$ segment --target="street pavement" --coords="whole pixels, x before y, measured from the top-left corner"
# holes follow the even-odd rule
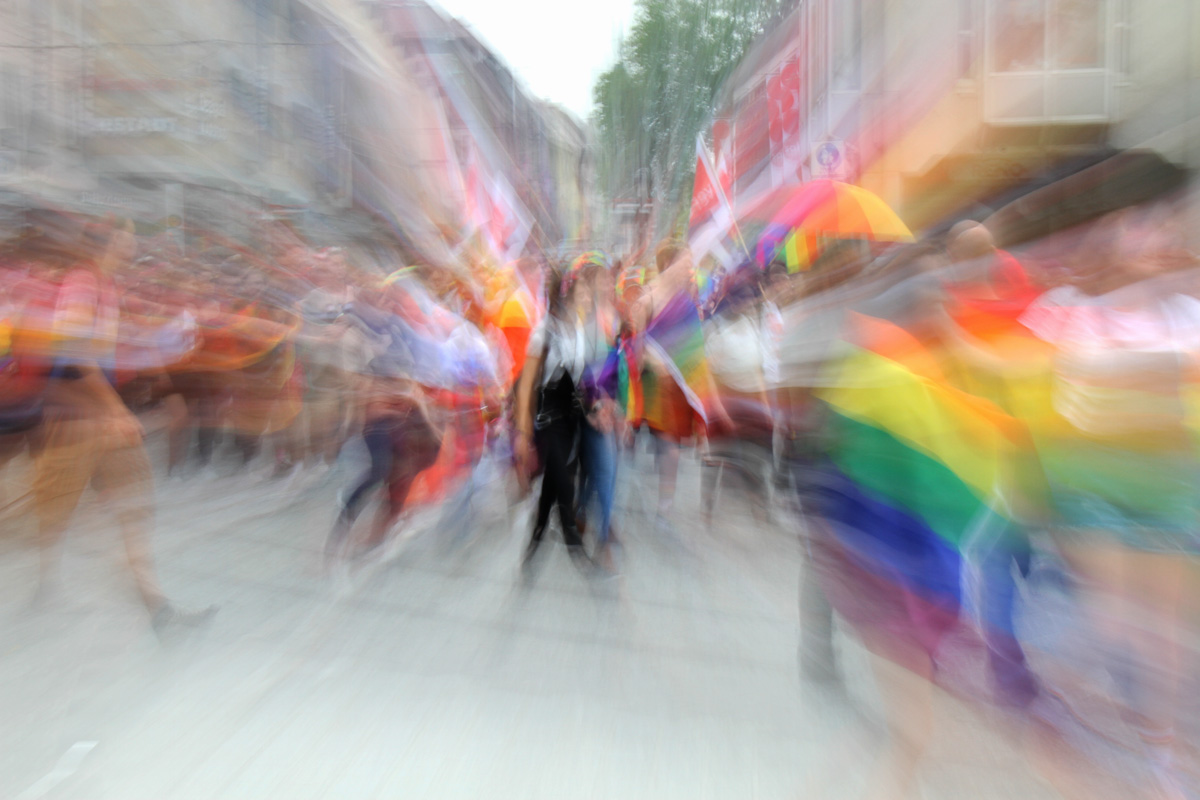
[[[9,508],[0,545],[0,798],[164,799],[171,798],[730,798],[848,798],[860,795],[883,737],[880,706],[866,652],[844,631],[837,640],[846,693],[802,682],[797,665],[800,524],[780,502],[769,525],[754,524],[743,498],[727,491],[711,529],[700,521],[699,464],[685,455],[671,526],[655,522],[653,459],[643,452],[622,465],[618,521],[623,541],[618,578],[581,576],[554,538],[544,547],[531,580],[522,582],[517,565],[528,529],[529,503],[513,505],[498,470],[482,476],[465,509],[417,511],[379,558],[321,574],[319,554],[341,490],[356,469],[353,447],[338,466],[271,480],[264,463],[238,474],[231,467],[158,482],[155,551],[164,589],[183,608],[220,607],[207,628],[158,641],[124,568],[121,539],[93,496],[78,513],[65,554],[63,591],[44,605],[32,606],[37,560],[29,514]],[[925,798],[1037,798],[1057,796],[1033,773],[1021,748],[988,713],[945,692],[938,694],[936,742],[920,781]],[[2,479],[8,499],[20,495],[29,465],[19,460]],[[149,445],[160,462],[164,443],[155,435]]]

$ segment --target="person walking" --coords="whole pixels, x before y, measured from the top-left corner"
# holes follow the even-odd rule
[[[565,542],[572,560],[583,570],[589,570],[592,563],[584,549],[575,518],[575,486],[578,461],[580,427],[583,415],[579,391],[588,353],[588,329],[578,317],[576,301],[576,281],[554,277],[550,283],[552,290],[549,313],[531,333],[525,361],[517,389],[515,408],[515,448],[519,469],[526,474],[531,474],[535,452],[543,474],[541,490],[532,532],[522,559],[522,567],[527,573],[541,542],[552,511],[557,506]]]
[[[184,613],[169,602],[159,584],[154,568],[150,532],[153,514],[151,466],[143,442],[143,427],[121,400],[114,387],[115,359],[120,308],[114,273],[136,253],[136,243],[131,225],[89,226],[79,244],[77,264],[64,276],[52,322],[56,344],[45,390],[44,416],[34,468],[33,492],[37,518],[40,561],[38,600],[44,600],[56,587],[61,558],[61,544],[79,500],[89,484],[101,491],[114,509],[121,528],[129,568],[156,633],[162,634],[172,628],[195,626],[210,618],[216,608]]]

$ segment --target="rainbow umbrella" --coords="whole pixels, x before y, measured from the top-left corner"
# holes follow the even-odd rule
[[[819,253],[822,239],[857,239],[882,242],[905,242],[914,240],[912,233],[895,212],[878,196],[861,187],[830,180],[817,180],[799,186],[791,200],[784,204],[772,219],[760,239],[756,255],[761,266],[765,266],[776,258],[783,257],[792,272],[809,268]]]

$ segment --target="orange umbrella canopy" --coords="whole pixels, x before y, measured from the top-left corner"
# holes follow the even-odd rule
[[[858,186],[830,180],[817,180],[799,186],[791,200],[785,203],[771,220],[759,242],[758,257],[763,266],[782,255],[790,271],[809,268],[819,249],[819,239],[830,238],[890,242],[913,241],[913,234],[895,212],[875,194]]]

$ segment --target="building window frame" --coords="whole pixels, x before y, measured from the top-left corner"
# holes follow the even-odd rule
[[[999,11],[1011,9],[1010,0],[986,0],[983,16],[984,34],[982,59],[985,84],[985,115],[990,123],[1005,125],[1060,123],[1100,123],[1109,121],[1113,112],[1112,87],[1116,70],[1114,60],[1117,6],[1123,0],[1095,0],[1098,7],[1099,58],[1094,66],[1066,66],[1056,63],[1055,45],[1062,35],[1055,26],[1059,3],[1070,0],[1040,0],[1042,25],[1040,66],[1015,69],[998,65]],[[1079,86],[1102,92],[1102,100],[1093,113],[1064,113],[1064,99]],[[1023,114],[996,111],[993,102],[1004,108],[1003,96],[1018,97],[1023,94],[1040,96],[1040,111]]]

